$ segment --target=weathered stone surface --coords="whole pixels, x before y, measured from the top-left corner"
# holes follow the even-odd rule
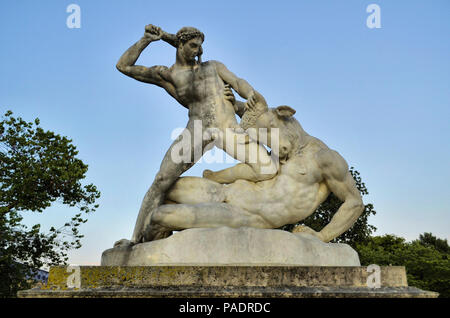
[[[180,288],[166,288],[162,289],[152,288],[89,289],[75,290],[32,290],[22,291],[17,294],[21,298],[163,298],[212,298],[216,297],[225,298],[240,298],[244,297],[259,298],[365,298],[434,298],[438,297],[438,293],[424,291],[413,287],[381,288],[377,289],[363,288],[339,288],[319,287],[313,288],[309,287],[275,288],[255,287],[245,288],[195,288],[184,287]]]
[[[80,289],[68,289],[67,282],[70,274],[65,267],[51,267],[48,284],[45,288],[22,291],[18,293],[18,297],[291,297],[295,298],[314,297],[437,297],[437,293],[424,291],[407,285],[405,267],[380,267],[381,288],[367,288],[368,271],[366,267],[313,267],[291,266],[256,266],[123,266],[83,266],[79,267],[80,281]]]
[[[154,25],[146,25],[143,37],[130,47],[121,57],[116,66],[124,74],[136,80],[162,87],[183,106],[189,109],[189,120],[183,133],[173,142],[161,163],[160,169],[143,199],[131,240],[120,239],[115,245],[125,246],[164,238],[173,230],[226,226],[233,227],[278,228],[284,225],[297,223],[311,215],[330,193],[338,194],[343,203],[328,224],[318,232],[306,226],[297,227],[297,231],[312,234],[324,242],[329,242],[346,231],[353,225],[364,210],[364,205],[359,191],[343,157],[320,140],[308,134],[294,116],[296,110],[286,105],[270,108],[264,97],[245,80],[230,72],[223,63],[213,60],[202,62],[204,34],[196,28],[184,27],[175,34],[171,34]],[[212,144],[240,162],[232,167],[218,171],[204,170],[203,178],[187,177],[178,178],[194,164]],[[172,66],[154,66],[147,69],[134,64],[142,53],[150,44],[162,40],[176,47],[176,60]],[[247,102],[236,101],[233,90]],[[239,124],[235,114],[242,118]],[[264,146],[271,148],[270,154]]]
[[[236,229],[225,227],[221,228],[210,228],[188,229],[177,233],[165,239],[139,244],[131,247],[121,246],[103,252],[101,264],[105,266],[133,266],[163,264],[206,264],[211,265],[232,264],[236,265],[249,264],[276,264],[306,266],[360,266],[358,254],[347,244],[325,243],[313,235],[302,233],[295,234],[280,230],[248,228],[240,228]]]
[[[229,265],[219,266],[203,266],[187,265],[183,266],[171,265],[162,265],[158,266],[79,266],[80,288],[130,287],[128,288],[171,287],[185,286],[196,287],[274,287],[278,286],[291,287],[349,287],[358,288],[367,286],[367,279],[369,274],[366,267],[324,267],[292,266],[265,266],[257,265],[233,266]],[[381,287],[408,287],[405,268],[401,266],[380,267]],[[66,266],[51,267],[47,289],[67,289],[67,281],[72,272],[68,272]]]

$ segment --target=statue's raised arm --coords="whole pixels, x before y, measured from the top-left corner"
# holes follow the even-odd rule
[[[163,39],[170,44],[175,44],[174,36],[164,31],[160,28],[152,25],[147,25],[145,28],[144,36],[127,50],[120,58],[116,66],[120,72],[130,77],[139,81],[159,86],[163,88],[173,97],[178,100],[178,98],[175,87],[172,83],[170,74],[168,68],[165,66],[156,66],[148,67],[135,64],[137,60],[145,48],[147,48],[150,43]]]

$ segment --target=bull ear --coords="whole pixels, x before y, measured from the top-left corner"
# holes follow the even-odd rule
[[[294,109],[288,106],[284,105],[280,106],[278,106],[275,111],[276,111],[277,115],[280,117],[288,118],[294,115],[296,112]]]

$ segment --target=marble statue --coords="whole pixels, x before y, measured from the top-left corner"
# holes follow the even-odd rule
[[[217,61],[201,62],[204,34],[196,28],[190,27],[184,27],[178,31],[176,35],[172,35],[153,25],[146,25],[143,37],[126,51],[121,57],[117,64],[117,69],[124,74],[137,80],[162,87],[182,105],[189,110],[189,119],[186,128],[194,137],[194,125],[196,121],[200,122],[203,129],[214,128],[223,132],[223,138],[238,139],[240,132],[235,114],[243,113],[245,109],[238,109],[226,98],[224,92],[226,85],[230,86],[243,98],[248,99],[258,93],[244,80],[239,78],[227,69],[224,64]],[[212,135],[210,139],[193,138],[189,140],[181,140],[187,143],[186,147],[190,148],[192,156],[189,161],[175,162],[171,157],[174,145],[178,145],[180,140],[175,140],[162,161],[160,169],[145,196],[140,209],[131,241],[122,240],[116,243],[118,245],[139,243],[144,241],[144,220],[148,218],[156,208],[163,203],[165,194],[178,178],[183,173],[195,164],[200,158],[208,145],[214,145],[218,146],[225,143],[213,139],[217,136]],[[261,165],[257,163],[248,163],[245,167],[246,171],[241,171],[246,177],[256,181],[268,180],[277,173],[277,166],[264,147],[256,142],[252,141],[244,145],[247,149],[245,153],[223,149],[238,160],[245,161],[249,153],[257,153],[259,162],[266,162],[266,169],[261,172]],[[161,39],[176,47],[176,62],[171,67],[161,66],[144,67],[135,64],[143,50],[151,43]]]
[[[293,224],[309,217],[332,191],[343,203],[328,225],[319,232],[305,226],[298,226],[293,231],[310,234],[324,242],[329,242],[350,228],[361,214],[364,208],[362,200],[345,160],[335,151],[330,149],[320,140],[307,134],[294,117],[295,110],[288,106],[269,108],[263,96],[242,79],[236,76],[218,61],[201,62],[203,33],[193,27],[182,27],[176,35],[170,34],[155,26],[148,25],[142,38],[124,53],[117,64],[118,71],[137,80],[162,87],[182,105],[189,109],[189,119],[186,130],[191,138],[178,138],[168,150],[153,183],[145,196],[140,209],[131,241],[123,240],[116,242],[115,246],[129,246],[168,237],[173,231],[193,228],[244,227],[264,229],[275,229],[287,224]],[[202,177],[179,177],[187,170],[212,146],[217,146],[241,162],[233,167],[216,172],[205,170]],[[147,67],[134,65],[142,52],[150,43],[161,39],[176,48],[176,63],[170,67],[160,66]],[[179,161],[173,159],[174,148],[181,144],[191,150],[189,160]],[[203,130],[214,131],[205,138],[195,138],[195,125],[199,121]],[[236,101],[232,89],[247,101]],[[239,124],[236,119],[236,114],[242,118]],[[271,152],[267,151],[264,145],[271,147]]]
[[[181,177],[166,195],[169,204],[162,205],[145,220],[144,231],[146,241],[164,238],[170,235],[171,231],[192,228],[209,228],[226,226],[231,228],[248,227],[267,229],[275,229],[287,224],[294,224],[310,216],[332,191],[343,203],[328,225],[318,232],[306,226],[298,226],[293,231],[311,234],[324,242],[328,242],[337,237],[350,228],[361,214],[364,208],[360,194],[346,162],[336,151],[330,149],[320,140],[307,134],[297,120],[293,116],[296,111],[287,105],[269,109],[263,99],[258,101],[253,96],[247,103],[248,113],[254,113],[253,120],[248,120],[243,125],[257,128],[256,133],[263,131],[270,135],[272,130],[278,129],[280,149],[278,154],[281,164],[280,172],[270,180],[257,181],[245,179],[245,162],[218,172],[205,171],[204,178],[194,177]],[[258,141],[260,136],[250,136]],[[267,146],[272,147],[269,141]]]
[[[18,297],[177,297],[293,297],[437,297],[437,293],[431,293],[408,287],[404,267],[376,267],[376,272],[361,266],[358,254],[349,244],[329,242],[352,227],[365,208],[347,163],[338,153],[305,131],[294,116],[296,110],[286,105],[270,108],[262,94],[217,61],[202,61],[204,34],[194,27],[183,27],[175,34],[170,34],[153,25],[146,25],[143,37],[123,54],[117,64],[118,71],[134,79],[161,87],[189,111],[189,119],[186,127],[165,154],[158,172],[141,205],[131,240],[122,239],[101,254],[101,266],[79,266],[73,275],[66,266],[52,267],[48,287],[19,292]],[[195,164],[203,154],[215,146],[239,161],[237,165],[218,171],[205,170],[202,177],[181,177],[183,173]],[[331,192],[343,202],[327,225],[318,232],[304,225],[297,225],[292,232],[281,230],[282,225],[296,224],[312,214]],[[139,56],[149,44],[160,39],[176,48],[176,61],[171,67],[157,66],[148,67],[136,65]],[[73,288],[71,281],[74,275],[80,286]],[[237,101],[233,92],[241,96],[246,101]],[[372,287],[373,276],[377,277],[377,287]]]

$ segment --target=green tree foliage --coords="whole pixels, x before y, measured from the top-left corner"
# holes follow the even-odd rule
[[[63,264],[67,262],[67,251],[81,247],[80,239],[84,236],[79,233],[78,227],[87,221],[81,214],[92,212],[99,206],[94,202],[101,196],[93,184],[82,186],[81,182],[85,177],[88,167],[77,156],[78,152],[70,139],[42,129],[37,118],[34,122],[27,122],[20,118],[15,118],[9,110],[3,117],[0,123],[0,296],[14,296],[18,290],[30,287],[28,278],[34,270],[46,265]],[[46,233],[42,233],[39,223],[29,228],[22,224],[22,213],[42,212],[54,202],[58,202],[73,207],[77,207],[80,211],[65,224],[57,229],[53,227]]]
[[[433,247],[437,250],[444,253],[450,253],[450,247],[446,239],[445,240],[437,238],[430,233],[424,233],[423,235],[421,234],[418,241],[421,244],[428,247]]]
[[[404,238],[399,237],[392,235],[377,236],[371,238],[365,242],[356,244],[356,249],[359,255],[362,267],[372,264],[376,264],[382,266],[405,266],[407,274],[408,284],[421,289],[426,290],[439,292],[441,297],[450,297],[450,261],[449,246],[446,240],[439,239],[435,237],[430,233],[424,233],[419,239],[411,242],[406,242]]]
[[[334,215],[338,210],[342,203],[332,192],[328,197],[317,209],[313,214],[301,222],[296,224],[284,226],[283,229],[290,231],[297,225],[302,224],[311,228],[316,231],[319,231],[329,223]],[[368,223],[368,219],[370,215],[375,215],[376,213],[372,204],[365,204],[365,208],[362,214],[351,228],[340,236],[331,242],[335,242],[346,243],[353,246],[358,242],[363,242],[370,238],[371,234],[376,231],[376,227]],[[356,185],[362,196],[366,195],[369,193],[365,185],[360,176],[360,173],[351,166],[350,171],[355,181]]]

